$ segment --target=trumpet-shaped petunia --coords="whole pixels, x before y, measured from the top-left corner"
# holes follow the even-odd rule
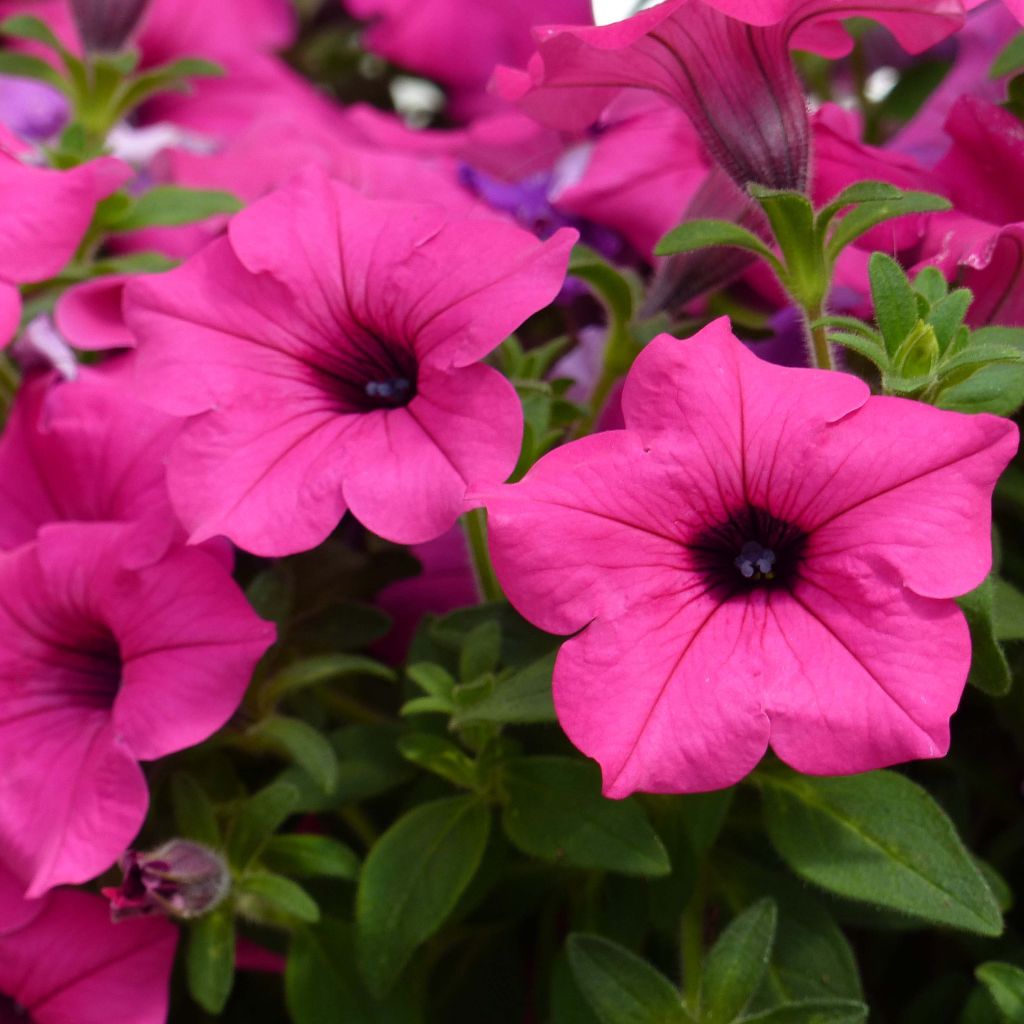
[[[953,599],[981,583],[990,568],[990,495],[996,479],[1016,449],[1017,428],[1005,419],[945,412],[913,401],[869,395],[866,384],[848,374],[771,366],[746,351],[720,319],[689,341],[660,336],[641,353],[625,384],[623,405],[626,427],[567,444],[544,457],[521,482],[486,496],[496,571],[512,603],[535,624],[552,632],[577,633],[559,652],[554,675],[555,708],[571,741],[603,766],[605,793],[702,791],[731,785],[752,770],[769,745],[795,769],[812,774],[852,773],[944,753],[971,657],[966,621]]]
[[[85,882],[110,866],[133,839],[146,816],[147,786],[138,762],[159,758],[202,741],[225,723],[240,703],[254,666],[275,637],[273,627],[257,617],[222,563],[202,550],[178,546],[141,569],[126,565],[122,556],[125,526],[111,523],[56,523],[41,528],[38,539],[0,557],[0,754],[5,768],[0,779],[0,857],[22,880],[32,898],[59,884]]]
[[[590,124],[621,88],[641,88],[659,93],[685,110],[711,155],[742,188],[751,181],[775,188],[803,189],[807,180],[810,135],[804,93],[789,57],[789,48],[811,49],[835,57],[850,47],[840,23],[843,18],[866,15],[887,25],[906,49],[918,53],[963,25],[963,8],[958,0],[923,0],[913,11],[901,0],[667,0],[622,22],[600,27],[547,26],[538,30],[539,50],[525,72],[501,67],[497,79],[499,92],[547,124],[578,129]]]
[[[171,452],[168,477],[173,504],[196,542],[221,534],[258,555],[281,555],[316,547],[336,525],[347,507],[370,529],[395,542],[416,543],[438,537],[465,511],[467,486],[501,482],[513,470],[519,451],[522,412],[512,385],[495,370],[478,362],[525,319],[554,299],[563,281],[574,231],[562,230],[544,244],[515,226],[493,220],[452,220],[441,206],[369,200],[316,170],[246,209],[232,221],[228,232],[175,272],[130,283],[124,299],[128,323],[138,338],[138,383],[143,397],[173,413],[192,415]]]
[[[105,900],[86,892],[59,891],[39,901],[4,900],[0,905],[6,916],[0,922],[0,1021],[20,1024],[102,1024],[115,1020],[122,1024],[164,1024],[167,1018],[169,981],[177,942],[177,929],[159,917],[113,925]],[[0,894],[14,888],[15,882],[0,866]]]

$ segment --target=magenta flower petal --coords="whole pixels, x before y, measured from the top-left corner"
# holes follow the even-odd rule
[[[289,186],[255,203],[233,220],[228,233],[176,271],[128,285],[126,319],[138,338],[139,385],[147,400],[174,413],[195,414],[171,455],[168,478],[173,502],[195,541],[223,533],[246,548],[270,556],[314,547],[332,530],[349,503],[369,528],[395,541],[424,541],[445,532],[464,508],[466,487],[499,482],[513,469],[519,449],[521,411],[509,385],[475,364],[532,313],[552,300],[561,286],[575,232],[563,230],[544,243],[516,227],[490,219],[458,220],[441,206],[369,200],[311,168]]]
[[[425,366],[420,376],[417,397],[404,409],[362,418],[350,437],[343,486],[345,498],[357,519],[378,524],[379,531],[399,543],[419,543],[438,537],[467,509],[466,488],[476,480],[506,480],[517,463],[522,433],[521,407],[513,385],[497,371],[481,363],[445,372]],[[403,500],[395,501],[395,479],[403,480]]]
[[[731,785],[750,772],[761,758],[769,741],[770,723],[758,691],[767,669],[756,645],[737,641],[737,636],[756,634],[764,614],[745,604],[722,604],[683,578],[676,586],[623,618],[602,618],[563,646],[556,663],[554,690],[556,710],[570,740],[602,765],[605,795],[622,798],[637,789],[653,792],[705,791]]]
[[[764,703],[772,723],[771,744],[780,757],[798,770],[818,775],[864,771],[912,758],[944,756],[949,746],[949,718],[957,708],[970,662],[970,644],[966,622],[954,602],[923,599],[873,568],[850,559],[812,560],[812,564],[790,598],[770,601],[773,663],[785,667],[768,683]]]
[[[104,1024],[117,1020],[121,1024],[164,1024],[167,1016],[169,983],[178,932],[168,921],[159,918],[141,919],[113,925],[105,901],[84,891],[60,891],[46,898],[30,923],[0,938],[0,999],[7,997],[27,1012],[27,1019],[38,1024]]]
[[[135,347],[135,339],[124,323],[122,304],[124,286],[130,278],[126,275],[110,275],[74,286],[63,293],[57,303],[54,311],[55,321],[59,330],[76,348],[88,351]]]
[[[139,570],[126,566],[121,552],[128,527],[121,524],[57,524],[42,528],[38,541],[0,557],[0,745],[8,768],[0,782],[0,855],[26,882],[33,897],[60,883],[85,881],[107,868],[133,839],[144,818],[148,797],[138,760],[162,756],[200,741],[221,726],[240,701],[255,663],[273,640],[273,627],[256,617],[221,563],[201,550],[180,548]]]
[[[125,367],[117,361],[101,369],[83,368],[77,380],[61,382],[52,373],[28,378],[20,390],[0,441],[0,548],[11,548],[34,539],[40,526],[55,521],[111,521],[138,523],[137,548],[141,559],[149,549],[158,558],[181,529],[171,509],[162,464],[182,422],[133,400],[125,391]]]
[[[662,335],[644,348],[627,380],[622,401],[626,428],[568,444],[544,457],[519,484],[486,494],[495,567],[511,601],[529,620],[553,632],[582,632],[564,645],[555,666],[555,705],[568,737],[603,766],[606,793],[621,797],[636,789],[690,792],[731,784],[752,768],[769,743],[793,766],[808,772],[856,772],[945,753],[949,720],[962,691],[970,661],[970,641],[963,615],[951,599],[980,584],[989,568],[989,501],[996,479],[1016,450],[1017,428],[1003,419],[945,412],[907,400],[869,397],[864,383],[845,374],[772,366],[754,357],[719,320],[686,342]]]
[[[15,334],[20,323],[22,306],[19,289],[14,285],[0,280],[0,347],[4,346]]]
[[[168,480],[177,513],[189,528],[192,544],[220,535],[229,536],[243,549],[269,557],[311,548],[323,541],[347,509],[341,487],[344,447],[355,417],[336,415],[312,389],[302,392],[296,388],[274,400],[252,401],[250,405],[229,406],[192,418],[168,462]],[[289,402],[289,415],[282,418],[280,402]],[[286,538],[280,527],[288,523]]]
[[[122,185],[131,175],[131,168],[117,160],[104,158],[67,171],[60,171],[31,167],[0,152],[0,231],[0,278],[10,282],[24,283],[42,280],[57,273],[73,255],[91,220],[97,203]]]

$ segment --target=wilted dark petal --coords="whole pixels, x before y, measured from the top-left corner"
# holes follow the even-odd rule
[[[756,257],[743,250],[725,246],[671,256],[659,261],[641,315],[652,316],[662,311],[674,312],[699,295],[724,287],[745,272]],[[732,180],[721,168],[715,166],[685,212],[683,220],[716,219],[737,223],[765,239],[769,235],[767,221],[762,211]]]
[[[110,52],[122,49],[140,20],[150,0],[71,0],[71,6],[80,37],[87,51],[96,52]]]
[[[656,56],[657,49],[663,50],[663,58],[678,61],[677,96],[713,157],[741,187],[752,181],[771,188],[804,190],[808,175],[810,129],[805,97],[788,52],[788,36],[783,26],[760,28],[739,22],[703,5],[695,5],[660,24],[640,45]]]

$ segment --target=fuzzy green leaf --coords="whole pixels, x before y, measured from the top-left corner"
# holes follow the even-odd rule
[[[901,193],[900,197],[859,205],[834,223],[826,245],[826,254],[833,263],[841,251],[872,228],[889,220],[912,214],[944,211],[951,208],[949,201],[939,196],[930,193],[910,191]]]
[[[639,804],[632,800],[608,800],[601,794],[599,770],[591,763],[576,759],[546,756],[514,759],[506,763],[503,770],[503,784],[508,797],[503,816],[503,826],[510,840],[527,854],[582,867],[597,868],[655,878],[668,874],[671,867],[666,851]]]
[[[693,1019],[683,1005],[678,992],[666,978],[646,961],[617,944],[600,936],[576,933],[570,936],[567,945],[569,962],[577,984],[602,1024],[693,1024]]]
[[[747,229],[728,221],[706,219],[685,221],[663,237],[655,247],[655,255],[666,256],[721,246],[737,248],[751,252],[768,262],[778,273],[782,273],[782,266],[777,258],[763,241]]]
[[[359,874],[359,859],[347,845],[331,837],[314,834],[273,835],[262,850],[261,862],[276,872],[287,876],[333,878],[352,880]]]
[[[990,997],[1007,1024],[1020,1024],[1024,1019],[1024,970],[1012,964],[990,961],[980,965],[975,972],[976,977],[984,984]]]
[[[971,855],[965,849],[948,817],[924,789],[897,773],[883,771],[848,777],[810,777],[774,768],[760,775],[764,785],[764,820],[769,837],[783,859],[801,877],[839,895],[905,913],[930,922],[992,937],[1002,932],[1002,919],[997,903]]]
[[[226,907],[198,919],[190,926],[186,964],[186,971],[189,990],[194,1000],[209,1013],[217,1015],[224,1009],[234,984],[235,962],[235,927],[232,912]]]
[[[443,924],[477,871],[487,842],[490,826],[490,811],[476,796],[462,796],[425,803],[397,820],[371,849],[361,873],[356,902],[357,941],[361,968],[371,990],[381,995],[394,984],[414,950]]]
[[[723,932],[708,955],[701,990],[701,1018],[704,1024],[728,1024],[741,1014],[756,992],[768,966],[774,941],[777,919],[776,904],[766,897],[754,904],[736,917]]]

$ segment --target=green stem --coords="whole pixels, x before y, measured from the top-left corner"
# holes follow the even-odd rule
[[[707,894],[707,868],[702,868],[698,876],[693,895],[683,915],[681,930],[681,953],[683,980],[683,1000],[693,1016],[698,1017],[702,981],[704,954],[704,922]]]
[[[498,602],[504,600],[504,595],[495,573],[488,549],[486,511],[481,508],[468,511],[461,519],[470,551],[471,560],[478,591],[483,600],[489,602]]]
[[[820,369],[834,370],[834,363],[830,346],[827,337],[827,331],[824,326],[810,327],[824,315],[823,305],[819,304],[805,309],[805,315],[807,319],[807,328],[809,332],[811,341],[811,350],[815,366]]]

